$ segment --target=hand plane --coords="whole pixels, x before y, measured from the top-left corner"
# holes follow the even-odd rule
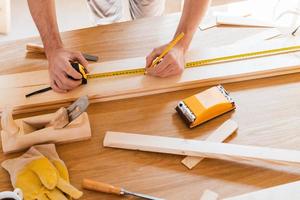
[[[88,98],[85,96],[80,98],[67,108],[63,107],[58,110],[54,113],[36,116],[14,120],[12,114],[12,109],[5,108],[2,113],[1,120],[2,132],[1,130],[2,148],[4,153],[8,153],[22,150],[37,144],[48,143],[64,143],[83,140],[89,139],[91,136],[91,132],[90,125],[87,113],[85,111],[89,105]]]

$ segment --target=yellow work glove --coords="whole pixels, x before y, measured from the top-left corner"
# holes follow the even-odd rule
[[[42,145],[35,145],[33,148],[38,151],[51,161],[51,163],[55,166],[58,171],[61,178],[62,178],[69,183],[69,175],[68,170],[65,164],[59,157],[56,151],[55,145],[53,144],[46,144]]]
[[[55,146],[40,145],[36,147],[42,151],[49,149],[49,153],[46,155],[51,157],[50,158],[54,164],[46,157],[34,147],[32,147],[24,154],[18,158],[12,159],[7,160],[2,163],[2,167],[8,171],[10,175],[12,184],[14,188],[19,188],[22,190],[25,200],[67,200],[69,196],[76,199],[80,198],[82,196],[82,192],[81,192],[74,187],[68,183],[68,172],[63,162],[59,158],[55,150]],[[53,148],[55,153],[53,155]]]

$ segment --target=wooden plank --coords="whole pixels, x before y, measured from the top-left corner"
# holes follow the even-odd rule
[[[244,161],[260,161],[271,164],[300,166],[300,151],[262,147],[239,145],[235,144],[219,143],[203,141],[191,140],[158,136],[152,136],[146,135],[115,132],[107,132],[104,139],[103,144],[105,147],[109,147],[127,149],[163,153],[181,155],[193,156],[210,158],[233,161],[235,162]]]
[[[15,113],[29,112],[32,109],[38,111],[40,106],[43,110],[48,107],[55,108],[56,104],[70,103],[72,101],[83,95],[87,95],[92,102],[100,102],[161,93],[218,84],[259,78],[298,72],[300,71],[299,62],[300,58],[291,53],[268,57],[264,57],[252,59],[245,61],[237,61],[194,68],[186,69],[182,75],[164,79],[160,78],[140,75],[132,76],[115,77],[90,80],[88,84],[80,87],[66,94],[60,94],[52,91],[29,98],[25,98],[25,94],[29,93],[35,90],[48,86],[48,74],[46,70],[10,75],[0,76],[1,89],[7,88],[0,97],[0,112],[7,103],[7,99],[10,99],[10,104],[14,106]],[[202,49],[188,53],[186,60],[189,62],[202,59],[247,52],[300,44],[299,40],[293,39],[288,40],[282,39],[262,42],[260,45],[244,46],[235,49],[224,47],[209,49]],[[99,63],[91,65],[90,68],[91,73],[113,71],[118,70],[139,68],[145,66],[145,60],[143,57],[135,58],[116,61]]]
[[[225,122],[215,131],[206,139],[206,141],[215,142],[222,142],[228,138],[231,135],[238,129],[238,125],[235,121],[231,120],[228,120]],[[182,165],[183,163],[187,168],[191,169],[194,168],[197,164],[203,160],[205,158],[188,156],[181,161]]]
[[[224,200],[265,200],[269,199],[276,200],[281,200],[285,199],[290,200],[299,200],[300,198],[300,181],[296,181],[296,182],[289,183],[269,188],[241,195],[233,197],[231,197],[223,199]]]

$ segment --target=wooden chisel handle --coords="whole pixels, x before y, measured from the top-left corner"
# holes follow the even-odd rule
[[[45,53],[44,50],[44,49],[43,45],[36,44],[30,43],[29,42],[26,46],[26,50],[29,52],[40,53]]]
[[[122,188],[118,187],[116,187],[112,185],[106,183],[94,181],[89,179],[84,179],[82,183],[82,187],[85,189],[95,191],[107,193],[112,194],[122,195]]]

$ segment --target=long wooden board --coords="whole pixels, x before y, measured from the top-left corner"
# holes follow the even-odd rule
[[[135,134],[116,132],[107,132],[103,142],[103,146],[117,148],[162,153],[203,157],[239,162],[244,161],[259,162],[263,162],[271,164],[300,166],[300,151],[280,149],[264,147],[249,146],[233,144],[191,140],[176,138]]]
[[[47,70],[8,75],[0,76],[0,87],[1,91],[0,100],[0,112],[5,104],[11,104],[14,108],[14,112],[18,113],[42,110],[49,108],[56,108],[62,104],[69,103],[74,100],[83,95],[87,95],[92,103],[154,94],[180,90],[218,84],[273,76],[300,72],[300,57],[293,53],[273,56],[257,58],[241,61],[230,62],[205,66],[196,68],[186,69],[182,75],[168,78],[160,78],[141,75],[132,76],[114,77],[90,80],[88,85],[84,85],[66,94],[60,94],[52,91],[29,98],[25,98],[25,94],[48,86],[49,80]],[[255,44],[244,46],[237,46],[221,47],[213,49],[206,49],[203,47],[199,47],[199,51],[190,52],[186,57],[186,62],[235,54],[288,46],[300,44],[299,38],[287,40],[286,39],[266,41],[259,44]],[[126,69],[131,69],[143,67],[146,63],[144,57],[130,59],[92,64],[90,68],[91,73],[112,71]]]
[[[300,198],[300,181],[296,181],[296,182],[289,183],[269,188],[249,193],[233,197],[222,199],[225,200],[269,200],[267,199],[274,200],[299,200]]]

